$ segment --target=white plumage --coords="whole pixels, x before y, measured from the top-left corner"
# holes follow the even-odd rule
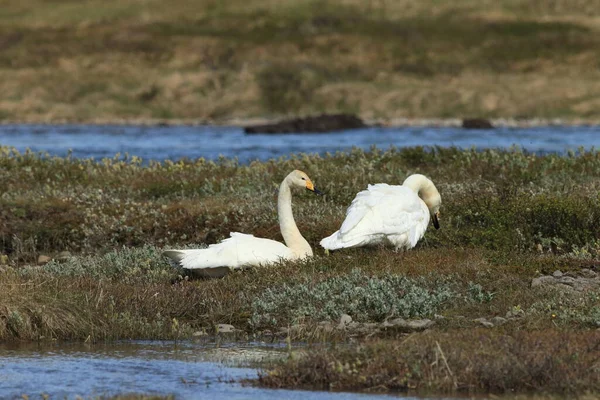
[[[215,277],[224,276],[232,268],[239,268],[243,266],[253,266],[277,262],[283,259],[294,259],[294,252],[284,244],[270,239],[258,238],[250,234],[245,234],[237,232],[231,232],[230,237],[216,244],[209,245],[207,249],[167,250],[162,253],[173,260],[182,268],[195,270],[198,275],[209,277]]]
[[[431,217],[430,210],[433,215],[434,225],[438,228],[439,208],[441,204],[441,198],[433,183],[423,175],[415,174],[407,178],[402,186],[390,185],[384,183],[369,185],[367,189],[358,193],[346,212],[346,217],[338,231],[320,241],[321,246],[328,250],[375,245],[381,244],[399,249],[409,249],[415,246],[424,235]]]
[[[250,234],[231,232],[230,237],[216,244],[211,245],[204,249],[193,249],[167,250],[162,253],[169,258],[171,262],[186,269],[193,270],[196,275],[207,277],[221,277],[228,273],[231,269],[268,264],[286,260],[304,258],[313,255],[312,249],[306,240],[301,236],[293,217],[291,203],[291,187],[300,187],[321,194],[314,186],[311,180],[304,172],[295,170],[284,179],[279,189],[278,202],[278,215],[281,229],[286,245],[277,241],[256,237]]]

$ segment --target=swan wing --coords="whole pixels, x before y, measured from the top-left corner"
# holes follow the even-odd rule
[[[429,218],[429,212],[423,201],[410,189],[403,186],[391,185],[383,184],[369,185],[367,190],[359,192],[347,210],[345,219],[339,231],[321,241],[323,246],[330,249],[360,246],[379,243],[386,238],[398,246],[398,240],[408,240],[412,248],[424,234]]]
[[[224,267],[235,268],[251,265],[267,264],[294,257],[293,252],[282,243],[272,240],[254,237],[253,235],[240,233],[236,232],[232,232],[228,238],[216,244],[211,245],[205,249],[168,250],[163,253],[174,261],[180,266],[187,269],[200,269]]]

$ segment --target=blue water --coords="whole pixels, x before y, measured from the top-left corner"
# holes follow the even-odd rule
[[[65,344],[42,345],[32,344],[15,346],[6,344],[0,346],[0,399],[22,399],[25,394],[31,399],[41,399],[43,395],[49,395],[49,399],[74,399],[78,396],[85,398],[131,394],[174,395],[176,399],[224,399],[239,400],[243,399],[354,400],[390,398],[390,396],[312,391],[273,390],[240,385],[240,379],[257,377],[256,365],[269,359],[285,357],[286,353],[280,346],[254,343],[233,343],[223,346],[210,345],[187,342],[178,344],[158,342],[126,342],[105,345]]]
[[[28,148],[36,152],[43,151],[51,155],[64,156],[71,152],[74,157],[100,159],[126,153],[140,157],[144,160],[178,160],[185,157],[193,159],[201,157],[212,160],[218,159],[220,155],[230,158],[237,157],[242,164],[254,160],[265,160],[295,153],[324,153],[349,150],[353,147],[367,149],[374,145],[379,148],[419,146],[455,146],[465,148],[507,148],[515,144],[528,151],[540,153],[562,153],[582,147],[587,149],[600,147],[600,126],[556,126],[525,128],[500,128],[492,130],[467,130],[455,127],[377,127],[365,129],[319,134],[245,135],[241,127],[203,126],[146,126],[124,125],[0,125],[0,145],[12,146],[22,151]]]

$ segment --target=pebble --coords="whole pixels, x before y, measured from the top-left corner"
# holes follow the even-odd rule
[[[505,318],[498,316],[494,317],[493,317],[491,321],[495,326],[499,326],[504,324],[509,321]]]
[[[64,262],[69,260],[72,256],[72,254],[68,251],[61,251],[56,257],[57,260],[61,262]]]
[[[219,324],[217,327],[217,333],[234,333],[236,330],[234,326],[229,324]]]
[[[37,264],[40,265],[44,265],[51,261],[52,259],[51,257],[44,255],[40,255],[37,260]]]
[[[521,309],[514,309],[508,311],[505,316],[506,319],[510,319],[523,317],[525,315],[525,311]]]
[[[433,321],[428,319],[414,320],[405,320],[401,318],[397,318],[393,320],[383,322],[381,326],[384,328],[392,328],[408,332],[421,331],[426,329],[434,325],[436,323]]]
[[[346,329],[346,328],[352,321],[352,317],[347,314],[342,314],[340,318],[340,321],[337,327],[339,329]]]
[[[494,324],[486,319],[486,318],[481,317],[483,318],[478,318],[473,320],[473,322],[479,323],[481,325],[485,327],[490,328],[494,327]]]

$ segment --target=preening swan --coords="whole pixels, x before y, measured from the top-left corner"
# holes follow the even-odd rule
[[[320,241],[321,246],[328,250],[383,244],[387,246],[393,246],[397,250],[413,248],[423,236],[427,228],[431,214],[435,228],[439,230],[439,209],[441,205],[441,196],[432,181],[420,174],[415,174],[410,176],[404,181],[402,186],[383,184],[368,185],[368,189],[358,193],[346,212],[346,217],[338,231]]]
[[[208,277],[220,277],[226,275],[230,269],[271,263],[286,259],[298,259],[312,256],[313,252],[309,244],[300,233],[294,220],[291,202],[291,188],[297,187],[309,190],[317,194],[322,194],[314,185],[310,178],[302,171],[294,170],[281,183],[278,195],[278,215],[280,228],[285,244],[273,240],[255,237],[250,234],[231,232],[230,237],[205,249],[166,250],[162,253],[178,265],[186,269],[194,270],[197,275]]]

